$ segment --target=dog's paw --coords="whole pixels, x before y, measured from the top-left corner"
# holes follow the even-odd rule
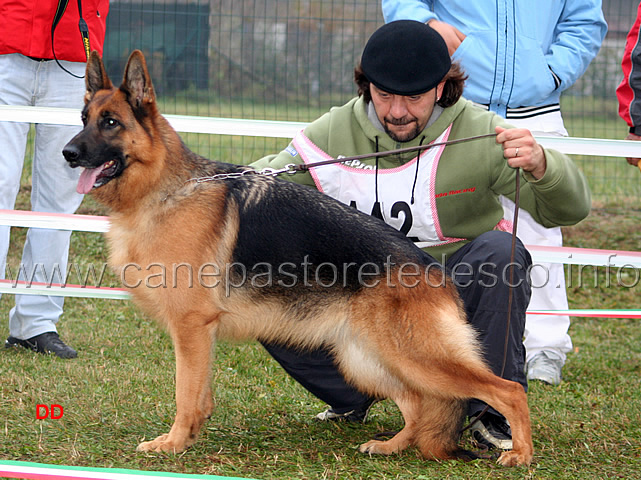
[[[498,458],[497,463],[507,467],[518,466],[527,466],[531,464],[532,458],[532,454],[526,454],[522,452],[514,450],[510,450],[502,453]]]
[[[380,455],[391,455],[397,453],[397,449],[393,447],[386,441],[372,440],[359,446],[359,452],[364,453],[371,455],[377,454]]]
[[[157,452],[178,453],[182,452],[186,448],[184,444],[176,445],[176,442],[169,440],[169,434],[164,434],[151,441],[143,442],[138,445],[137,451],[146,452]]]

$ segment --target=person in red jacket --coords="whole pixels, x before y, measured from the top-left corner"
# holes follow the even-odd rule
[[[640,35],[641,15],[641,1],[638,8],[636,20],[627,36],[622,65],[622,69],[624,74],[624,78],[616,90],[617,97],[619,102],[619,114],[623,120],[627,123],[630,128],[629,133],[626,138],[628,140],[641,140],[641,39]],[[640,158],[627,158],[628,163],[635,166],[639,166]]]
[[[81,108],[85,89],[83,78],[87,54],[80,28],[79,2],[71,1],[61,15],[52,34],[52,28],[59,5],[57,0],[0,0],[0,105]],[[31,199],[32,210],[41,212],[74,213],[83,198],[74,191],[79,173],[68,167],[61,153],[65,143],[77,133],[78,127],[37,123],[35,129]],[[62,358],[74,358],[78,353],[61,340],[55,326],[63,310],[63,297],[17,295],[9,316],[9,334],[5,347],[21,346],[42,353],[52,353]],[[10,231],[9,227],[0,225],[0,278],[7,276],[29,282],[64,283],[67,269],[70,232],[44,229],[28,229],[21,263],[17,271],[10,272],[6,264]],[[0,209],[13,209],[19,188],[30,124],[0,120]],[[83,0],[81,7],[90,49],[102,52],[109,4],[108,0]]]

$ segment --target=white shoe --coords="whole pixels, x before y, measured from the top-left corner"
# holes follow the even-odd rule
[[[371,407],[380,400],[376,399],[371,399],[370,401],[356,409],[343,413],[336,413],[331,407],[324,411],[319,413],[315,416],[316,420],[323,421],[344,421],[354,423],[366,423]]]
[[[545,351],[541,351],[534,356],[527,364],[527,380],[538,380],[557,387],[561,382],[562,376],[561,374],[563,363],[559,358]]]
[[[470,431],[474,440],[478,443],[490,449],[513,450],[513,444],[511,430],[509,423],[502,417],[497,416],[490,413],[486,413],[476,422],[477,415],[470,417],[471,426]]]

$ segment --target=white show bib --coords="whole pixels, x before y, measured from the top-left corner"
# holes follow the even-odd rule
[[[459,241],[463,239],[446,237],[442,234],[436,206],[435,180],[438,163],[445,145],[425,150],[418,156],[401,166],[389,169],[379,169],[377,174],[374,166],[364,164],[356,160],[309,168],[318,190],[365,213],[381,218],[388,224],[405,234],[420,248],[430,247]],[[301,131],[293,140],[293,145],[305,163],[309,165],[333,158],[312,143]],[[433,143],[446,142],[451,129],[450,125]],[[412,191],[414,183],[414,201],[412,202]]]

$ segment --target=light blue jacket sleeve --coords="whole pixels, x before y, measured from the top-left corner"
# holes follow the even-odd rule
[[[565,7],[557,24],[554,33],[554,39],[546,56],[549,67],[560,80],[560,91],[565,90],[574,84],[586,71],[590,63],[598,53],[607,32],[607,24],[603,16],[601,0],[576,0],[565,2]]]
[[[598,52],[607,31],[607,25],[603,16],[601,0],[437,0],[382,0],[382,11],[386,22],[404,19],[411,19],[423,22],[435,19],[452,25],[467,36],[453,55],[468,75],[464,94],[468,99],[488,105],[494,111],[504,114],[497,108],[547,105],[558,103],[561,92],[574,84],[585,71]]]
[[[433,19],[438,19],[433,10],[433,1],[411,0],[407,1],[399,0],[382,0],[382,11],[384,19],[386,23],[397,20],[415,20],[425,23]]]

